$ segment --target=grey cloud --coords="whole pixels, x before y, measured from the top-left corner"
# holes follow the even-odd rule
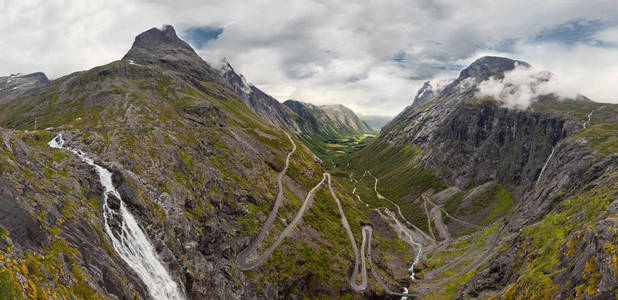
[[[0,74],[43,71],[51,77],[57,77],[74,71],[86,69],[118,59],[129,49],[135,35],[149,28],[163,24],[173,24],[178,32],[197,27],[224,28],[218,39],[209,41],[197,52],[209,61],[215,63],[225,56],[251,82],[282,100],[293,98],[318,104],[343,103],[363,114],[394,115],[409,103],[424,80],[456,76],[458,70],[453,66],[464,66],[482,54],[503,54],[528,61],[533,65],[567,77],[564,81],[581,88],[582,93],[599,100],[617,100],[618,87],[610,82],[618,82],[618,67],[611,63],[600,63],[596,60],[618,61],[618,49],[601,48],[594,45],[568,45],[547,41],[534,41],[533,37],[578,19],[608,22],[618,19],[618,6],[609,1],[592,4],[588,1],[539,1],[535,0],[503,1],[472,0],[465,3],[442,0],[383,0],[359,1],[309,0],[237,1],[191,0],[183,1],[149,0],[90,2],[77,1],[5,0],[0,3]],[[617,34],[609,29],[598,34],[600,40],[615,41]]]

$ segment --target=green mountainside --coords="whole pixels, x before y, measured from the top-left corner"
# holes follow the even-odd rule
[[[618,295],[618,199],[618,104],[596,103],[586,98],[560,99],[552,95],[541,96],[527,109],[507,109],[499,99],[478,96],[478,84],[527,63],[496,57],[484,57],[474,62],[448,85],[421,95],[378,133],[342,105],[318,106],[292,100],[281,103],[249,83],[227,63],[220,69],[211,68],[188,44],[178,38],[173,27],[167,26],[138,34],[131,49],[121,60],[39,84],[28,85],[0,103],[0,299],[156,299],[141,270],[122,256],[109,232],[122,234],[127,213],[132,214],[161,264],[184,298],[195,299],[399,298],[438,299],[612,299]],[[278,245],[255,267],[243,260],[255,261],[273,245]],[[102,182],[104,169],[111,173],[109,183]],[[63,147],[56,147],[59,136],[67,142]]]
[[[345,278],[353,259],[349,242],[340,239],[343,233],[330,195],[323,189],[319,190],[303,222],[263,266],[249,272],[240,271],[234,261],[236,255],[247,245],[266,218],[277,193],[276,179],[292,146],[283,130],[266,121],[243,103],[221,74],[198,57],[188,45],[177,38],[172,27],[152,29],[138,36],[132,48],[123,59],[88,71],[78,72],[55,80],[43,87],[30,90],[0,107],[1,140],[0,163],[1,199],[8,206],[0,223],[2,227],[0,282],[1,298],[39,298],[75,296],[86,299],[114,297],[148,299],[149,293],[137,275],[115,252],[104,230],[101,191],[94,170],[70,152],[51,148],[46,144],[60,132],[70,146],[79,149],[113,173],[114,185],[154,245],[164,265],[189,298],[228,298],[235,294],[258,298],[285,298],[291,295],[344,295],[351,292]],[[294,215],[308,191],[320,180],[325,169],[314,154],[295,138],[298,148],[291,157],[290,167],[284,177],[284,203],[272,231],[279,232]],[[350,196],[337,189],[354,230],[360,237],[360,222],[368,222],[367,212],[358,209]],[[260,246],[259,251],[270,245],[270,237]]]
[[[375,132],[363,121],[358,118],[354,112],[342,105],[315,105],[294,100],[288,100],[283,103],[297,114],[300,121],[306,125],[306,129],[301,132],[298,136],[312,151],[325,160],[329,160],[329,158],[352,152],[359,149],[368,137],[372,137]],[[329,161],[325,162],[328,166]]]
[[[408,288],[429,299],[465,299],[469,297],[519,299],[575,298],[592,299],[610,299],[617,295],[618,265],[616,248],[618,156],[618,105],[594,102],[582,96],[577,99],[561,99],[551,95],[542,96],[525,110],[503,108],[498,99],[477,96],[477,84],[493,76],[498,78],[518,64],[506,58],[486,57],[476,61],[440,92],[418,104],[409,106],[385,127],[378,138],[361,150],[338,162],[341,172],[361,173],[367,171],[379,178],[378,191],[400,207],[410,222],[443,242],[443,246],[433,247],[430,242],[425,248],[429,251],[418,268],[420,280]],[[370,188],[360,189],[358,193],[367,197],[371,194],[372,182],[365,182]],[[485,238],[491,234],[492,242],[488,243]]]

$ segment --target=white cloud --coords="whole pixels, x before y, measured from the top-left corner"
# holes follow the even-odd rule
[[[504,78],[498,79],[493,77],[480,83],[478,87],[478,97],[489,96],[502,102],[505,107],[516,109],[525,109],[541,95],[554,94],[562,99],[567,98],[574,98],[578,95],[571,85],[561,82],[550,73],[546,71],[539,71],[534,68],[521,65],[516,65],[515,69],[504,73]]]
[[[474,0],[464,3],[442,0],[387,0],[359,1],[312,0],[232,1],[197,0],[180,1],[162,0],[72,0],[56,1],[34,0],[0,0],[0,74],[41,71],[55,77],[104,64],[122,57],[138,33],[162,24],[173,24],[181,36],[184,29],[200,26],[223,27],[223,32],[217,40],[210,41],[197,51],[209,61],[214,63],[224,56],[251,82],[282,101],[293,97],[316,103],[343,103],[363,114],[394,115],[411,102],[417,90],[426,79],[457,76],[458,71],[450,68],[453,64],[465,65],[481,54],[480,49],[489,49],[508,38],[519,41],[507,56],[525,60],[541,69],[549,70],[582,88],[581,93],[597,100],[618,101],[618,66],[614,63],[618,57],[618,48],[600,48],[578,45],[535,44],[529,39],[542,31],[581,18],[611,22],[618,18],[618,6],[611,1],[600,1],[592,4],[588,1],[541,1],[533,0],[507,1]],[[608,30],[597,35],[603,41],[615,41],[615,34]],[[398,63],[392,60],[397,57],[403,58]]]
[[[615,26],[599,32],[595,35],[595,38],[606,43],[609,43],[614,45],[618,45],[618,27]]]

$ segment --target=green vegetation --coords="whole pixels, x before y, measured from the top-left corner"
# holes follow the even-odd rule
[[[491,209],[480,223],[482,225],[487,225],[497,218],[504,215],[513,206],[513,198],[512,193],[505,188],[500,184],[496,184],[479,194],[472,198],[471,201],[472,206],[463,208],[460,207],[462,201],[473,189],[469,189],[458,193],[449,198],[445,203],[445,209],[449,214],[456,215],[469,215],[486,208],[491,207]],[[447,223],[451,221],[450,219],[446,219]]]
[[[447,212],[452,215],[454,215],[457,211],[463,199],[469,190],[465,190],[467,191],[461,191],[452,196],[448,199],[446,201],[444,207],[446,211]],[[449,220],[451,219],[447,219],[447,223]]]
[[[511,208],[513,204],[513,200],[512,193],[507,190],[503,188],[501,184],[497,184],[495,188],[494,194],[496,199],[491,211],[485,218],[485,219],[481,221],[481,225],[486,225],[498,217],[503,215]]]
[[[562,270],[553,269],[558,262],[562,249],[575,249],[574,243],[589,242],[579,238],[602,214],[611,202],[618,197],[618,183],[614,182],[608,185],[596,187],[579,195],[573,196],[566,199],[534,225],[524,230],[526,239],[519,249],[527,249],[533,251],[532,253],[519,253],[522,257],[522,262],[519,268],[520,275],[516,282],[506,288],[503,295],[509,299],[545,299],[554,297],[558,287],[554,285],[551,277]],[[595,266],[593,261],[587,260],[583,277],[587,284],[575,287],[579,296],[585,294],[592,295],[596,292],[595,283],[599,266]],[[577,253],[572,250],[568,250],[565,254],[574,260],[584,253]]]
[[[16,299],[21,299],[15,291],[19,289],[18,287],[15,287],[15,280],[10,272],[6,271],[4,271],[0,273],[0,299],[5,299],[9,300]]]
[[[358,174],[362,174],[364,170],[368,170],[375,176],[379,178],[380,182],[378,189],[384,196],[396,202],[406,195],[418,196],[423,192],[430,188],[438,192],[446,187],[445,183],[433,174],[430,170],[419,167],[413,164],[412,160],[421,150],[417,147],[406,144],[402,146],[394,146],[388,143],[380,141],[376,141],[368,146],[350,156],[349,161],[352,170]]]
[[[618,152],[618,123],[604,123],[600,124],[594,124],[575,135],[571,137],[572,139],[585,138],[591,145],[597,151],[602,154],[609,154]]]
[[[429,283],[436,283],[448,279],[451,281],[446,283],[441,287],[436,289],[420,298],[421,299],[452,299],[456,297],[459,290],[467,281],[479,271],[474,269],[462,274],[459,274],[477,259],[479,254],[485,252],[487,246],[491,245],[494,241],[494,234],[503,223],[497,222],[490,226],[478,236],[478,242],[476,242],[477,236],[473,236],[453,244],[449,245],[447,250],[443,250],[428,256],[428,259],[425,263],[428,268],[422,272],[433,271],[445,265],[458,259],[467,252],[471,251],[469,255],[464,257],[460,262],[449,269],[438,273],[438,277],[431,279]],[[470,250],[469,247],[475,247]]]
[[[602,122],[606,122],[614,118],[615,118],[616,110],[618,106],[610,104],[570,99],[560,100],[536,101],[530,107],[536,112],[548,113],[561,115],[575,120],[582,123],[587,121],[588,115],[591,111],[594,111],[593,116],[594,120]]]
[[[373,189],[375,182],[371,174],[379,178],[378,189],[379,193],[401,206],[402,211],[410,221],[421,228],[426,228],[426,216],[411,199],[419,197],[421,193],[429,189],[436,191],[443,190],[446,186],[444,182],[433,174],[430,170],[417,166],[411,162],[420,151],[418,147],[406,144],[402,146],[394,146],[386,142],[375,140],[364,148],[337,161],[339,168],[333,171],[344,173],[353,172],[358,179],[366,170],[370,171],[357,186],[359,194],[363,200],[376,207],[383,206],[393,208],[393,206],[386,201],[376,199]]]
[[[249,213],[245,215],[241,215],[236,218],[237,221],[241,224],[243,232],[251,233],[255,231],[260,227],[259,220],[257,217],[258,207],[251,203],[248,203],[248,209]]]
[[[350,132],[352,133],[342,132],[335,133],[321,134],[314,134],[310,136],[304,135],[300,137],[301,141],[323,160],[327,166],[331,166],[336,163],[344,157],[363,148],[375,139],[375,135],[368,133]]]

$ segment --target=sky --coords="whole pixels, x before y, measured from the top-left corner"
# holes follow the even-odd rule
[[[165,0],[0,0],[0,76],[16,73],[45,72],[51,79],[120,59],[129,49],[136,35],[150,28],[168,24],[173,25],[181,38],[189,42],[206,61],[216,66],[224,56],[251,83],[281,101],[292,99],[319,104],[343,104],[362,115],[394,116],[410,103],[424,81],[456,77],[459,71],[477,58],[486,55],[499,55],[527,61],[537,69],[550,71],[565,85],[596,101],[618,103],[618,6],[615,1],[535,0],[500,1],[494,0],[447,1],[427,0],[378,0],[374,1],[282,0],[255,1]]]

